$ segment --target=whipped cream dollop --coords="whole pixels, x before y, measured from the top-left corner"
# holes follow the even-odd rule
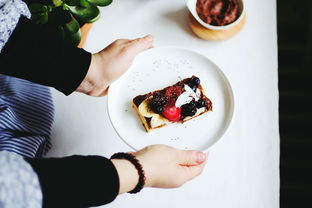
[[[194,98],[196,102],[197,101],[198,101],[200,97],[200,91],[197,87],[196,92],[196,94],[188,85],[184,85],[184,87],[185,91],[177,98],[175,105],[176,107],[180,107],[185,104],[190,103]]]

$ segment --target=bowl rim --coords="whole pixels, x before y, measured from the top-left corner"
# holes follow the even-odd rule
[[[233,22],[227,25],[221,26],[216,26],[209,24],[205,23],[198,15],[197,11],[196,10],[196,6],[197,0],[188,0],[187,3],[187,7],[190,12],[197,21],[203,26],[208,29],[215,30],[225,30],[230,28],[234,26],[240,22],[244,17],[246,12],[245,4],[244,0],[239,0],[237,1],[241,2],[242,7],[242,11],[239,17]]]

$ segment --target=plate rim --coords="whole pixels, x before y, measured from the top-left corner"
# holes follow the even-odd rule
[[[235,96],[234,91],[231,85],[229,80],[221,68],[213,61],[209,58],[203,54],[197,51],[188,48],[177,46],[161,46],[153,48],[152,48],[145,51],[139,54],[140,55],[149,52],[153,50],[170,49],[174,49],[181,50],[193,53],[205,59],[206,59],[218,69],[218,72],[221,76],[224,81],[225,79],[225,83],[230,93],[231,105],[230,107],[231,109],[228,122],[227,122],[223,132],[220,135],[210,146],[202,150],[201,151],[206,153],[216,146],[216,145],[224,136],[228,131],[232,123],[234,117],[236,105],[235,104]],[[120,77],[112,83],[109,87],[107,95],[107,106],[106,108],[107,112],[110,122],[113,127],[114,130],[117,134],[120,139],[133,150],[137,151],[140,150],[136,148],[124,139],[117,130],[112,118],[112,116],[109,109],[110,109],[111,102],[110,102],[112,95],[110,94],[110,90],[111,86],[115,86],[116,85],[116,81],[123,77],[128,73],[132,71],[134,60],[127,71]]]

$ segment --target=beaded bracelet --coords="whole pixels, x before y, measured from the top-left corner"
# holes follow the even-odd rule
[[[145,176],[144,171],[141,164],[140,163],[136,158],[135,156],[129,153],[126,153],[120,152],[112,155],[110,159],[125,159],[129,161],[134,165],[138,172],[139,178],[138,183],[134,189],[128,192],[129,193],[134,194],[132,193],[136,193],[142,190],[145,184]]]

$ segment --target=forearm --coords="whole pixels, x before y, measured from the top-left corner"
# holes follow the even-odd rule
[[[31,165],[38,175],[43,194],[44,207],[82,207],[97,206],[109,203],[115,199],[119,191],[119,181],[118,174],[115,167],[111,161],[103,157],[97,156],[70,156],[72,157],[43,159],[26,159]]]
[[[91,61],[91,54],[81,49],[68,45],[64,42],[56,37],[46,26],[36,25],[26,18],[25,17],[21,17],[14,31],[0,54],[0,61],[1,65],[0,69],[0,73],[24,79],[41,84],[54,87],[60,91],[67,95],[76,90],[86,75]]]

